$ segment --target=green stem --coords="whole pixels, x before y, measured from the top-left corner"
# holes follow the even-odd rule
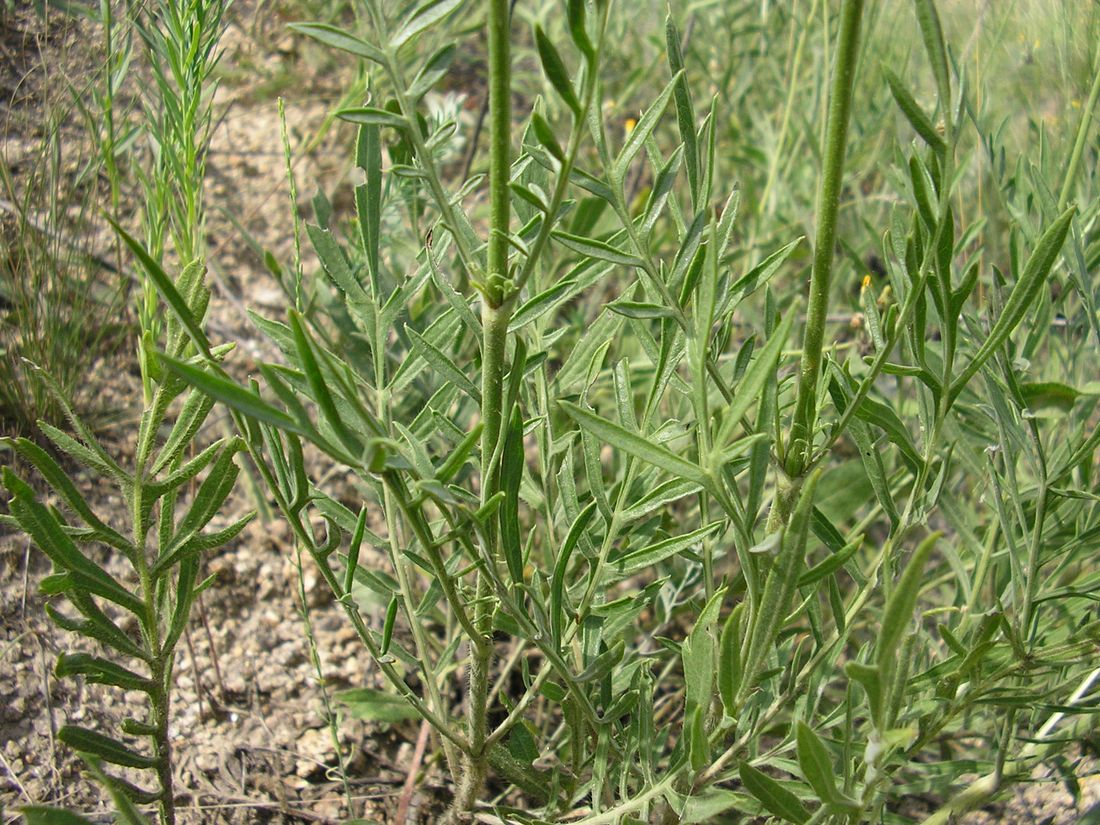
[[[483,505],[496,491],[498,483],[495,455],[504,420],[503,391],[508,329],[515,286],[508,280],[508,235],[510,220],[510,197],[508,187],[511,147],[510,11],[508,0],[488,0],[490,164],[490,224],[487,259],[487,273],[482,314],[482,373],[481,500]],[[451,813],[455,819],[472,808],[481,794],[488,768],[488,698],[493,650],[490,627],[494,603],[491,573],[482,569],[478,574],[474,624],[478,634],[469,639],[470,648],[467,711],[470,747]],[[491,526],[486,531],[486,564],[495,565],[500,556],[499,532]]]
[[[1064,211],[1068,203],[1073,184],[1076,178],[1080,163],[1090,130],[1093,117],[1100,95],[1100,51],[1098,51],[1094,73],[1094,78],[1086,104],[1083,109],[1081,121],[1079,125],[1058,202],[1058,213]]]
[[[823,344],[828,307],[838,208],[855,70],[857,60],[863,0],[845,0],[841,12],[839,39],[826,131],[824,169],[818,193],[817,208],[818,221],[811,278],[808,315],[804,336],[800,373],[786,465],[787,472],[792,476],[802,476],[809,461],[817,410],[817,387],[821,369]]]

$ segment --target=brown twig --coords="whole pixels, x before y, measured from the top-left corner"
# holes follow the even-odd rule
[[[407,775],[399,800],[394,821],[396,825],[405,825],[410,807],[412,796],[416,786],[416,778],[423,760],[430,732],[430,725],[425,719],[421,724],[418,737]]]

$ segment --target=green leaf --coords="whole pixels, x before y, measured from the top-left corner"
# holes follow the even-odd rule
[[[132,550],[132,545],[116,531],[107,525],[96,516],[72,482],[57,463],[46,451],[24,438],[11,439],[3,438],[0,443],[9,446],[21,456],[34,465],[62,500],[89,526],[93,528],[101,540],[129,554]]]
[[[245,389],[234,382],[182,361],[174,359],[162,353],[158,356],[168,370],[182,378],[189,384],[250,418],[270,424],[276,428],[301,435],[311,440],[319,437],[315,430],[303,426],[284,413],[261,399],[258,394]]]
[[[739,763],[739,773],[742,783],[747,791],[761,803],[768,812],[796,825],[803,825],[811,817],[795,795],[769,776],[753,767],[746,760]]]
[[[571,526],[562,545],[555,563],[551,582],[550,611],[551,626],[555,644],[560,647],[563,637],[566,618],[565,594],[568,565],[573,552],[596,510],[596,503],[591,501],[578,515]]]
[[[948,402],[953,402],[981,367],[1005,342],[1031,309],[1055,262],[1066,238],[1077,207],[1070,207],[1041,235],[1021,275],[1012,290],[1000,314],[979,350],[952,384],[948,396]]]
[[[670,13],[666,18],[666,48],[670,71],[679,77],[674,87],[674,91],[679,131],[683,148],[692,203],[698,210],[699,204],[700,175],[697,137],[695,126],[695,116],[684,70],[684,62],[681,45],[681,35]]]
[[[841,549],[832,553],[822,561],[802,574],[799,579],[799,587],[807,587],[825,578],[838,570],[862,547],[863,535]]]
[[[394,723],[409,719],[418,719],[419,715],[415,708],[404,698],[387,692],[370,688],[358,688],[334,693],[335,698],[347,707],[353,718],[371,721]]]
[[[417,101],[425,94],[441,79],[446,75],[450,68],[457,50],[456,44],[452,42],[445,45],[433,54],[420,69],[409,88],[408,95],[413,101]]]
[[[610,566],[615,575],[615,580],[621,580],[653,566],[686,550],[701,543],[705,537],[710,535],[723,526],[723,522],[713,522],[705,527],[652,544],[635,551],[630,552],[612,562]]]
[[[639,459],[662,469],[685,480],[697,483],[705,487],[709,481],[707,474],[697,465],[677,455],[666,448],[601,417],[571,402],[562,400],[558,403],[574,421],[583,428],[607,443]]]
[[[675,312],[671,309],[662,305],[628,300],[617,300],[606,305],[607,309],[623,316],[637,320],[646,320],[675,317]]]
[[[741,618],[744,614],[745,602],[740,602],[727,616],[719,641],[718,690],[726,714],[733,718],[736,714],[736,696],[741,678],[741,661],[740,654],[743,641],[741,630]]]
[[[636,256],[624,252],[602,241],[573,235],[556,229],[552,234],[554,238],[564,246],[584,256],[606,261],[610,263],[634,267],[643,267],[643,261]]]
[[[685,689],[685,712],[689,717],[697,709],[705,713],[709,708],[714,692],[713,688],[716,672],[718,642],[716,627],[722,602],[726,592],[724,588],[716,591],[700,612],[692,629],[683,643],[681,650]]]
[[[524,583],[523,562],[519,522],[519,493],[525,462],[523,436],[523,422],[518,408],[514,408],[512,414],[500,462],[500,485],[505,494],[500,510],[501,543],[509,573],[515,586]]]
[[[918,595],[925,580],[925,568],[928,557],[942,534],[937,531],[925,539],[914,552],[885,606],[881,627],[875,643],[876,665],[884,682],[889,683],[888,675],[896,664],[896,654],[903,636],[911,626]]]
[[[795,312],[788,312],[753,361],[734,391],[734,397],[728,408],[723,413],[723,424],[718,439],[719,446],[723,448],[727,446],[734,428],[740,424],[741,419],[753,405],[759,404],[760,397],[765,385],[776,369],[778,362],[794,321]]]
[[[926,51],[930,61],[940,97],[940,105],[945,121],[950,120],[950,79],[948,58],[941,25],[934,0],[915,0],[915,8]]]
[[[479,404],[481,403],[481,393],[479,389],[449,356],[410,327],[405,327],[414,351],[428,362],[440,376],[451,382]]]
[[[756,686],[756,681],[773,646],[788,612],[804,563],[815,491],[822,472],[817,469],[804,483],[790,521],[782,536],[781,549],[768,574],[752,626],[748,647],[744,657],[742,681],[738,697],[742,702]]]
[[[936,130],[931,121],[895,74],[888,69],[884,69],[885,74],[892,94],[899,107],[920,137],[937,152],[941,154],[946,151],[946,144],[944,140]]]
[[[156,760],[138,753],[119,741],[94,731],[77,726],[65,725],[58,732],[58,738],[76,751],[98,757],[109,763],[133,768],[146,769],[156,767]]]
[[[287,28],[305,35],[325,45],[351,53],[385,66],[386,60],[384,53],[375,46],[351,35],[344,31],[334,26],[322,23],[306,22],[308,23],[291,23]]]
[[[535,37],[537,49],[544,73],[551,84],[576,117],[580,117],[582,113],[582,108],[569,77],[569,73],[555,47],[546,35],[541,26],[535,25]]]
[[[61,654],[54,669],[55,675],[60,678],[75,675],[83,675],[89,683],[110,685],[127,690],[137,690],[151,695],[159,687],[155,682],[108,660],[83,653]]]
[[[798,720],[796,727],[796,740],[798,761],[804,776],[824,804],[844,804],[848,802],[836,787],[836,773],[829,753],[817,734],[805,722]]]
[[[60,808],[47,806],[32,805],[19,808],[19,812],[23,816],[25,825],[96,825],[91,820],[72,812]]]
[[[464,4],[464,0],[429,0],[416,9],[408,20],[390,39],[389,44],[390,48],[396,50],[411,40],[448,16]]]
[[[340,119],[365,126],[388,127],[404,132],[410,128],[410,124],[402,115],[374,107],[365,106],[341,109],[335,113]]]
[[[199,351],[210,360],[212,356],[208,340],[200,325],[201,319],[195,318],[191,308],[177,290],[176,287],[158,263],[151,257],[142,244],[129,235],[108,216],[108,221],[137,258],[158,292],[180,322]]]
[[[58,568],[71,574],[73,582],[141,617],[145,616],[145,606],[143,601],[132,594],[110,576],[106,571],[83,555],[52,512],[38,502],[32,489],[5,467],[2,471],[3,485],[14,494],[9,503],[9,508],[21,527]]]
[[[676,87],[682,76],[682,71],[676,73],[660,94],[657,99],[641,117],[628,136],[620,152],[613,165],[612,174],[621,184],[631,163],[655,129],[674,92]]]

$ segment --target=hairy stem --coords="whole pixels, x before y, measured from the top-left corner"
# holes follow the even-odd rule
[[[788,474],[795,477],[802,476],[809,462],[817,411],[817,390],[821,369],[834,251],[837,216],[858,49],[863,0],[845,0],[841,12],[839,38],[826,131],[823,174],[820,182],[817,203],[817,224],[808,309],[794,414],[785,464]]]

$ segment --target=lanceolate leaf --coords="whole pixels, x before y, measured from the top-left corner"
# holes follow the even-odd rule
[[[155,767],[156,761],[133,750],[128,746],[112,738],[85,728],[67,725],[58,730],[58,738],[78,752],[90,754],[110,763],[128,767],[143,769]]]
[[[761,671],[789,609],[803,567],[816,487],[822,473],[818,469],[805,482],[789,524],[783,534],[780,552],[767,577],[752,626],[748,646],[744,656],[743,677],[738,699],[744,700],[755,686],[755,682]]]
[[[895,656],[903,635],[910,628],[918,595],[925,580],[924,571],[928,557],[941,535],[938,531],[925,539],[914,552],[887,602],[883,616],[881,629],[876,640],[876,664],[885,683],[890,682],[885,677],[892,669],[896,661]]]
[[[463,5],[464,0],[428,0],[419,6],[406,23],[391,38],[389,44],[391,48],[396,50],[414,38],[439,22]]]
[[[809,814],[795,795],[766,774],[753,767],[747,762],[741,762],[739,766],[739,775],[746,790],[761,803],[768,812],[796,825],[802,825],[810,819]]]
[[[548,80],[575,115],[579,117],[582,111],[581,105],[576,95],[569,77],[569,73],[556,49],[540,26],[535,26],[535,33],[536,44],[541,63]]]
[[[385,65],[386,61],[384,53],[373,45],[353,36],[334,26],[321,23],[291,23],[289,28],[327,45],[373,61],[381,65]]]
[[[676,74],[660,94],[657,99],[641,117],[628,136],[619,155],[615,160],[613,170],[616,177],[622,181],[633,159],[645,144],[648,137],[652,134],[667,106],[682,75],[682,71]]]
[[[705,472],[697,465],[679,456],[668,449],[601,417],[571,402],[561,400],[560,405],[577,424],[597,437],[641,460],[663,469],[685,480],[695,482],[705,486],[710,481]]]
[[[966,368],[951,385],[948,401],[953,401],[987,360],[1001,347],[1031,309],[1051,270],[1057,259],[1069,230],[1076,208],[1071,206],[1045,231],[1039,239],[1026,265],[989,334]]]

